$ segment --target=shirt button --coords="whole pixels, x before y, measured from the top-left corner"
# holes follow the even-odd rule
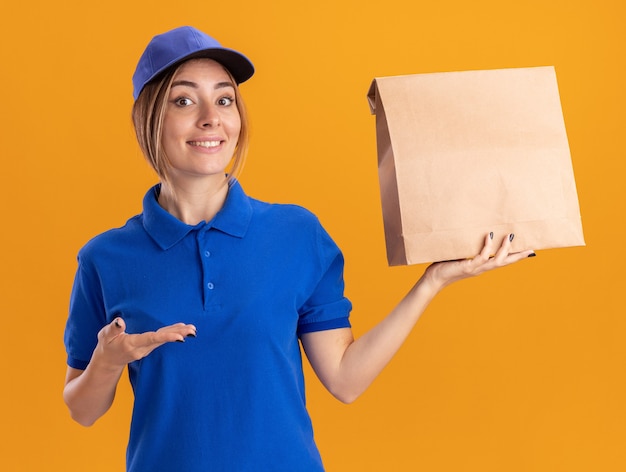
[[[207,250],[207,251],[204,252],[205,257],[209,257],[211,256],[211,252]]]
[[[213,290],[214,288],[214,284],[211,282],[210,281],[207,285],[207,287],[209,290]]]

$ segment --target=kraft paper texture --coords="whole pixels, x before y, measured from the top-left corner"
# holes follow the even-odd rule
[[[376,78],[372,83],[368,95],[371,111],[376,117],[376,129],[379,177],[388,261],[390,265],[403,265],[473,257],[480,252],[486,234],[493,231],[499,241],[509,233],[515,233],[512,250],[539,249],[585,245],[577,194],[554,67],[528,68],[438,73]]]

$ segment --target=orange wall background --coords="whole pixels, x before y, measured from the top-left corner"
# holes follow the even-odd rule
[[[136,147],[130,123],[131,77],[137,59],[152,35],[183,24],[192,24],[247,54],[258,68],[254,79],[242,87],[252,119],[252,149],[242,180],[248,193],[264,200],[300,203],[315,212],[345,252],[347,292],[355,307],[352,319],[356,334],[364,332],[389,311],[423,271],[424,265],[388,268],[386,264],[377,176],[374,125],[365,97],[372,77],[427,72],[555,65],[576,176],[587,247],[540,251],[535,259],[450,287],[435,300],[397,357],[366,394],[350,407],[331,399],[307,368],[309,403],[320,448],[329,472],[346,471],[605,471],[626,471],[626,316],[623,299],[626,261],[624,111],[626,107],[625,6],[620,0],[435,1],[389,0],[380,3],[351,0],[244,0],[233,2],[139,0],[99,2],[30,0],[5,4],[0,19],[0,89],[4,95],[0,116],[0,196],[1,214],[0,311],[1,317],[0,470],[12,471],[122,471],[132,397],[126,381],[122,382],[115,405],[94,427],[86,429],[71,422],[61,397],[66,362],[62,338],[77,251],[91,236],[120,224],[140,210],[142,195],[156,180]]]

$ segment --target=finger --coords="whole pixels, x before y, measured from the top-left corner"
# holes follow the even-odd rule
[[[141,342],[153,345],[161,345],[170,342],[184,342],[186,337],[196,337],[196,328],[194,325],[181,323],[178,323],[173,325],[165,326],[154,332],[143,333],[142,335]]]
[[[470,263],[466,265],[469,271],[476,269],[475,268],[484,264],[489,260],[493,253],[493,244],[494,246],[493,237],[495,233],[491,232],[485,236],[483,246],[479,254],[473,258],[466,260]]]
[[[181,334],[173,332],[164,332],[155,331],[151,332],[147,332],[129,336],[134,350],[140,351],[144,350],[142,357],[146,355],[156,348],[168,343],[177,342],[184,342],[184,338]]]
[[[503,241],[501,247],[498,252],[497,256],[499,265],[507,265],[512,263],[517,262],[523,259],[536,256],[535,250],[530,249],[526,250],[512,253],[510,252],[515,235],[514,233],[510,233]]]
[[[513,253],[509,254],[509,255],[506,260],[507,264],[519,261],[523,259],[536,256],[536,252],[533,250],[526,250],[521,252]]]
[[[123,319],[118,316],[110,323],[100,330],[98,337],[106,342],[110,342],[117,337],[125,332],[126,325]]]
[[[485,242],[483,248],[481,252],[481,256],[484,260],[488,260],[493,254],[494,252],[493,248],[494,244],[493,237],[494,239],[494,234],[495,233],[491,232],[485,236]]]
[[[178,332],[185,337],[195,337],[197,334],[197,329],[194,324],[178,323],[171,325],[160,328],[158,331]]]
[[[178,331],[183,337],[188,338],[193,338],[197,337],[197,329],[194,325],[190,324],[181,324],[181,325]]]
[[[111,324],[118,330],[125,331],[126,327],[125,321],[120,317],[119,316],[115,318]]]
[[[502,264],[506,260],[510,253],[511,246],[515,236],[514,233],[511,233],[504,237],[500,247],[496,253],[494,259],[497,264]]]
[[[197,337],[197,329],[194,325],[188,324],[187,327],[188,331],[186,335],[188,337],[193,337],[193,338]]]

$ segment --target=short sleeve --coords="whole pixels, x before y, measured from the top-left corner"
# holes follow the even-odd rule
[[[107,322],[99,279],[95,270],[79,256],[79,263],[74,282],[70,299],[69,314],[64,335],[64,339],[67,355],[67,364],[71,367],[83,370],[87,367],[97,343],[97,334]]]
[[[316,267],[320,274],[318,282],[310,296],[300,309],[300,316],[298,326],[298,335],[309,332],[340,328],[350,327],[349,317],[352,306],[350,302],[344,295],[344,280],[343,276],[344,264],[344,259],[341,251],[322,226],[318,224],[316,237],[317,253],[317,263]]]

